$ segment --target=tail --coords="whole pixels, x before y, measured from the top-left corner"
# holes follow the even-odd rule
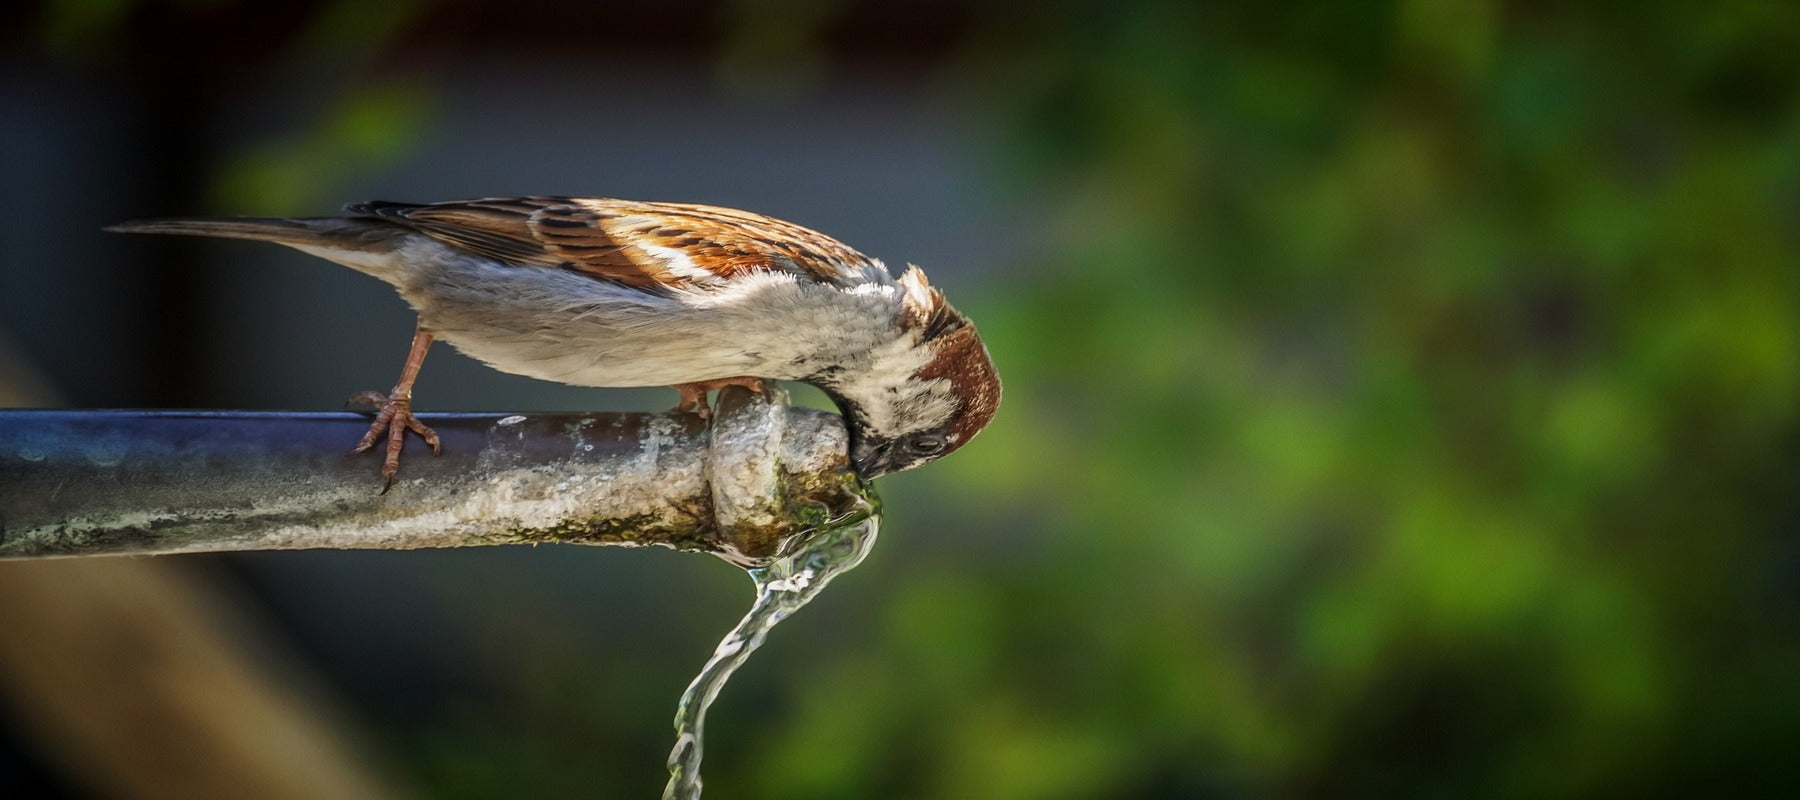
[[[267,241],[313,250],[383,253],[393,249],[393,241],[403,234],[402,230],[388,223],[366,218],[281,218],[219,217],[215,218],[183,218],[131,221],[108,226],[103,230],[125,233],[170,234]]]

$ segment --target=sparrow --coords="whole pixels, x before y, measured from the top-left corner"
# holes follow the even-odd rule
[[[707,393],[733,384],[764,392],[766,380],[797,381],[818,386],[835,402],[847,423],[850,463],[864,480],[930,463],[963,446],[989,423],[997,410],[1002,387],[977,329],[911,264],[897,279],[878,261],[816,231],[757,213],[705,205],[532,195],[420,204],[373,202],[347,205],[343,216],[303,218],[179,218],[126,222],[107,231],[207,236],[275,242],[349,267],[391,284],[417,314],[417,328],[399,380],[389,393],[363,392],[351,399],[377,408],[374,422],[352,452],[366,452],[385,436],[384,492],[393,485],[407,430],[441,453],[439,437],[412,414],[412,387],[431,343],[438,339],[500,371],[578,386],[609,387],[670,385],[680,392],[676,410],[708,415]]]

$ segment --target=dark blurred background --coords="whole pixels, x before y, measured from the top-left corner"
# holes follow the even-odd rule
[[[391,290],[357,273],[268,245],[107,236],[99,227],[125,218],[200,213],[322,214],[344,202],[555,193],[717,203],[773,214],[822,230],[892,264],[918,262],[984,332],[1007,386],[1003,412],[977,443],[932,468],[881,480],[889,521],[871,560],[780,630],[727,689],[712,716],[706,774],[718,797],[819,798],[1558,797],[1786,794],[1800,766],[1800,3],[1427,1],[1303,3],[1064,0],[1025,4],[818,0],[693,0],[635,7],[541,0],[362,2],[67,0],[7,6],[0,71],[0,355],[20,396],[81,406],[328,409],[396,377],[413,320]],[[276,693],[292,691],[379,797],[654,797],[678,693],[749,600],[749,582],[725,563],[671,552],[547,547],[424,553],[285,553],[171,559],[224,619],[215,626]],[[60,689],[54,676],[0,693],[0,792],[15,797],[160,796],[122,774],[155,759],[97,758],[41,698]],[[417,396],[426,410],[662,409],[673,392],[569,389],[493,372],[442,347],[426,362]],[[70,623],[10,639],[0,677],[28,675],[40,649],[92,626]],[[181,738],[157,714],[135,719],[143,742]],[[142,659],[114,646],[106,663],[130,673]]]

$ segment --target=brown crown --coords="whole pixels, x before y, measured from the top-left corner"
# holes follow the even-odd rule
[[[961,324],[931,342],[936,356],[917,374],[927,380],[941,378],[949,380],[962,405],[957,415],[952,418],[948,431],[953,437],[953,449],[966,443],[988,425],[997,411],[1001,395],[1001,385],[990,357],[977,331],[966,319],[957,314]]]
[[[929,380],[941,378],[949,381],[961,404],[947,431],[953,438],[953,449],[967,443],[991,421],[999,406],[1001,385],[987,350],[974,326],[947,302],[941,292],[930,286],[919,267],[910,265],[899,280],[907,290],[907,309],[911,316],[911,324],[920,329],[920,342],[933,350],[934,358],[917,373],[921,379]]]

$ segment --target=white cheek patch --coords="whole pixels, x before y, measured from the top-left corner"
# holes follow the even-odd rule
[[[868,370],[840,388],[845,397],[855,400],[861,407],[865,424],[874,435],[889,438],[913,431],[933,428],[948,422],[958,407],[951,382],[942,378],[921,381],[913,376],[930,362],[931,354],[926,347],[916,346],[905,338],[879,346],[873,353]]]
[[[947,379],[934,379],[929,381],[916,381],[903,390],[899,400],[886,409],[890,419],[874,422],[872,426],[885,436],[896,436],[913,431],[936,428],[947,422],[954,415],[958,404],[954,397],[952,384]]]

